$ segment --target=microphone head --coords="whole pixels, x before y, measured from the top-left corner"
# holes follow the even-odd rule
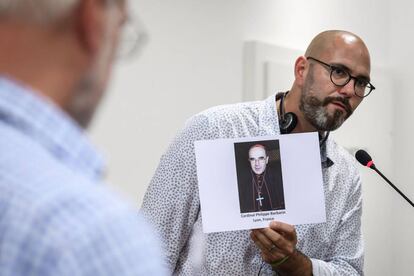
[[[365,166],[372,168],[374,167],[374,164],[370,155],[364,150],[360,149],[355,153],[355,157],[358,161],[360,163]]]

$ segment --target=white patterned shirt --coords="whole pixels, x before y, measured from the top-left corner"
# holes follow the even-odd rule
[[[101,185],[100,179],[103,168],[102,159],[94,150],[81,129],[65,114],[49,102],[30,89],[0,76],[0,276],[102,276],[165,275],[157,245],[153,237],[153,232],[135,211]]]
[[[248,137],[274,135],[280,133],[274,95],[265,100],[214,107],[194,116],[188,120],[183,130],[177,135],[162,158],[144,198],[142,211],[156,227],[164,241],[170,272],[177,275],[257,275],[262,262],[259,250],[249,236],[250,231],[237,231],[202,234],[202,227],[195,161],[194,141],[210,139]],[[298,241],[297,248],[311,259],[314,276],[337,275],[363,275],[363,246],[361,230],[361,214],[362,202],[360,177],[353,157],[346,151],[335,143],[332,138],[328,138],[321,150],[327,222],[323,223],[296,226]],[[275,274],[266,263],[260,275],[270,275]]]

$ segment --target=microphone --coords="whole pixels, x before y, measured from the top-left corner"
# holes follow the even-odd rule
[[[366,166],[372,169],[378,173],[385,181],[393,187],[395,191],[396,191],[410,204],[414,207],[414,205],[412,201],[406,196],[389,180],[377,169],[370,155],[364,150],[360,149],[355,153],[355,157],[358,161],[360,163],[364,166]]]

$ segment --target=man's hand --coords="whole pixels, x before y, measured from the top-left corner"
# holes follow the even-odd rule
[[[251,237],[255,244],[260,248],[262,259],[266,262],[272,265],[273,269],[278,271],[279,274],[292,276],[297,275],[303,276],[312,275],[312,264],[308,257],[304,255],[296,249],[297,237],[294,226],[284,223],[274,221],[270,223],[269,228],[258,229],[252,230]]]

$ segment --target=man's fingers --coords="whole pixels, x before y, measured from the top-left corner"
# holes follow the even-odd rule
[[[293,253],[296,243],[287,239],[281,234],[270,228],[260,229],[260,234],[257,234],[257,237],[264,241],[266,245],[270,245],[273,244],[278,247],[279,251],[285,254],[289,255]]]
[[[251,235],[252,240],[253,240],[258,247],[263,251],[267,251],[271,250],[272,246],[272,245],[271,241],[266,238],[265,235],[260,232],[260,230],[252,230]]]
[[[270,256],[276,257],[278,258],[286,256],[284,255],[289,255],[293,253],[295,249],[295,244],[287,240],[281,235],[273,230],[269,228],[264,229],[252,230],[252,239],[259,248],[264,252]]]
[[[279,233],[288,239],[294,241],[296,244],[297,239],[296,230],[295,232],[295,227],[292,225],[281,222],[276,221],[272,221],[268,227]]]

